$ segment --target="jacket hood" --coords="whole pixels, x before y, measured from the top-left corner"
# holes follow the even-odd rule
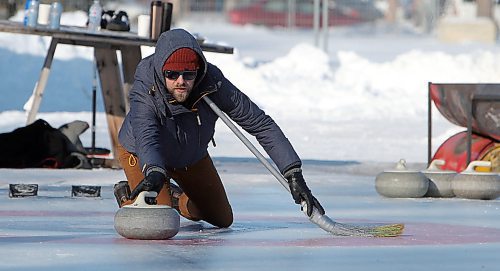
[[[173,52],[181,48],[189,48],[193,50],[198,54],[200,61],[200,67],[198,71],[198,75],[196,79],[195,86],[201,81],[205,75],[207,68],[207,62],[202,52],[202,50],[195,37],[185,30],[181,29],[174,29],[162,33],[159,38],[156,45],[155,52],[153,59],[155,74],[155,76],[161,84],[166,88],[162,72],[162,68],[165,62]]]

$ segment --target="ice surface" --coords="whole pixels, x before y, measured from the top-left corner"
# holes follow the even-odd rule
[[[500,248],[500,200],[483,201],[479,200],[422,198],[418,199],[390,199],[378,195],[374,188],[375,175],[384,164],[319,162],[309,161],[304,165],[305,176],[312,190],[331,218],[337,221],[362,225],[376,223],[406,223],[404,236],[392,238],[335,237],[325,232],[309,221],[292,201],[291,197],[257,160],[226,159],[214,159],[226,187],[235,215],[235,223],[228,229],[216,229],[207,224],[181,220],[181,230],[173,239],[161,241],[128,240],[118,236],[113,227],[113,218],[117,208],[112,192],[112,184],[124,178],[122,171],[105,169],[95,170],[28,170],[0,169],[0,240],[1,252],[0,270],[139,270],[256,270],[297,270],[301,269],[320,270],[398,270],[499,270],[498,252]],[[39,183],[39,196],[13,199],[8,197],[8,183],[14,182]],[[71,198],[71,185],[102,185],[101,198]]]
[[[455,199],[390,199],[379,196],[374,189],[375,175],[405,157],[415,169],[425,169],[427,141],[426,99],[428,82],[498,83],[500,52],[498,44],[443,44],[428,36],[409,33],[397,35],[382,26],[367,26],[356,29],[332,28],[327,54],[312,46],[313,32],[231,26],[209,18],[210,21],[183,21],[178,26],[203,35],[209,41],[235,46],[235,55],[207,54],[207,58],[221,68],[225,74],[279,123],[301,157],[305,159],[304,174],[309,185],[332,219],[347,223],[406,223],[403,237],[385,239],[379,238],[333,237],[309,222],[285,191],[255,159],[216,158],[215,162],[227,189],[235,214],[235,222],[230,229],[213,229],[207,224],[183,221],[180,233],[170,241],[136,241],[123,239],[113,230],[113,216],[117,209],[111,190],[114,183],[125,178],[120,170],[88,170],[0,169],[0,270],[345,270],[500,270],[500,204],[498,199],[490,201]],[[57,50],[39,116],[55,127],[79,119],[91,122],[92,50],[84,47],[60,46]],[[26,116],[21,109],[30,96],[41,69],[49,40],[43,37],[0,33],[0,77],[2,81],[2,96],[0,100],[0,132],[7,132],[25,124]],[[253,157],[220,122],[215,137],[218,147],[208,149],[214,157]],[[37,197],[12,199],[8,197],[8,183],[36,183],[40,185]],[[448,137],[461,130],[434,114],[434,150]],[[102,185],[101,198],[71,198],[71,185]],[[110,148],[105,116],[101,112],[97,116],[97,146]],[[87,17],[81,12],[63,14],[62,24],[84,22]],[[90,145],[90,130],[81,137],[85,147]],[[144,55],[151,54],[152,48],[143,48]],[[102,111],[101,95],[98,95],[98,109]]]

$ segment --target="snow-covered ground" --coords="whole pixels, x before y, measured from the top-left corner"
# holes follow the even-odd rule
[[[206,37],[207,41],[234,46],[236,54],[228,55],[206,53],[208,60],[219,66],[230,80],[247,94],[279,123],[303,159],[378,161],[397,162],[401,157],[414,162],[425,162],[427,158],[427,82],[484,83],[498,82],[500,71],[500,50],[497,44],[483,44],[477,43],[455,44],[441,43],[433,37],[402,29],[395,29],[382,24],[330,30],[328,53],[313,46],[314,36],[311,30],[289,30],[245,26],[233,26],[211,17],[197,17],[197,20],[182,21],[175,25]],[[23,106],[30,96],[42,66],[49,39],[45,37],[0,33],[0,73],[2,77],[2,98],[0,102],[0,132],[7,132],[25,124]],[[90,122],[92,69],[92,50],[84,47],[60,45],[57,50],[39,116],[55,126],[78,119]],[[214,156],[251,156],[220,122],[216,134],[217,148],[210,150]],[[434,150],[448,137],[463,129],[450,124],[438,115],[434,114]],[[105,117],[99,115],[97,145],[109,148]],[[85,22],[85,12],[64,14],[62,23],[81,25]],[[89,131],[83,135],[84,144],[90,145]],[[152,54],[153,48],[145,47],[142,55]],[[98,94],[98,107],[102,112],[102,100]]]
[[[499,270],[500,230],[500,202],[451,198],[389,199],[378,195],[374,188],[375,175],[403,157],[419,169],[426,160],[427,124],[427,82],[498,83],[500,72],[500,51],[497,44],[444,44],[428,36],[378,25],[331,30],[328,53],[313,47],[313,32],[231,26],[216,20],[206,21],[181,21],[177,26],[205,36],[208,41],[235,46],[235,55],[207,54],[207,58],[221,68],[227,76],[280,124],[302,158],[333,161],[305,161],[304,175],[315,196],[319,199],[332,219],[349,223],[406,223],[405,235],[395,238],[334,237],[310,223],[272,176],[257,161],[233,158],[252,156],[221,123],[216,132],[217,147],[210,149],[225,185],[235,213],[235,224],[228,230],[215,230],[204,224],[182,221],[180,233],[169,241],[133,241],[122,238],[113,230],[113,216],[117,208],[111,185],[125,178],[121,170],[100,169],[88,170],[0,169],[0,270],[255,270],[399,270]],[[49,42],[47,38],[0,33],[0,74],[2,81],[0,105],[0,132],[7,132],[24,125],[26,116],[22,110],[38,77]],[[92,50],[83,47],[59,46],[56,55],[39,116],[56,126],[78,119],[91,121]],[[39,197],[16,199],[8,198],[8,183],[39,183]],[[434,148],[461,128],[452,125],[434,113]],[[102,198],[70,198],[71,185],[102,185]],[[98,113],[97,146],[109,147],[105,115]],[[84,22],[84,12],[63,15],[63,24]],[[90,145],[90,130],[81,137],[85,145]],[[143,48],[144,55],[151,53],[152,48]]]

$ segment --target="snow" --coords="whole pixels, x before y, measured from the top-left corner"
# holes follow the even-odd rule
[[[275,119],[291,140],[300,156],[305,159],[375,161],[397,162],[401,157],[414,162],[425,162],[427,158],[427,82],[488,83],[497,82],[500,68],[500,51],[497,45],[476,43],[454,44],[441,43],[433,37],[406,30],[396,30],[383,25],[370,25],[344,29],[331,29],[328,52],[324,52],[313,45],[313,32],[305,30],[288,31],[281,29],[230,25],[210,17],[194,21],[180,21],[176,27],[182,27],[206,37],[207,41],[234,46],[235,54],[229,55],[206,53],[207,59],[221,68],[227,77]],[[57,50],[39,114],[55,127],[78,118],[90,122],[91,97],[92,67],[92,49],[84,47],[60,45]],[[22,108],[30,96],[40,71],[49,42],[47,37],[12,34],[0,34],[1,73],[5,90],[0,101],[0,132],[6,132],[23,125],[25,117]],[[224,126],[219,122],[216,136],[219,146],[211,151],[214,156],[251,156]],[[434,113],[433,150],[448,137],[464,129],[453,125]],[[63,13],[63,24],[83,25],[86,17],[84,12]],[[97,139],[100,146],[109,147],[105,118],[100,116],[97,126],[100,132]],[[143,56],[151,54],[154,48],[143,47]],[[101,95],[97,95],[98,109],[102,112]],[[90,145],[88,132],[83,136],[85,144]],[[18,63],[15,70],[9,63]],[[22,19],[19,15],[12,20]]]
[[[235,215],[235,224],[229,230],[216,230],[207,225],[182,220],[180,234],[168,241],[136,241],[123,239],[113,230],[113,216],[117,209],[111,185],[126,178],[121,170],[100,169],[88,170],[0,169],[0,243],[2,247],[0,270],[123,270],[136,269],[163,270],[167,268],[175,270],[289,270],[301,269],[322,270],[423,270],[499,270],[498,254],[500,247],[500,207],[498,199],[487,201],[452,198],[389,199],[378,195],[374,188],[375,175],[405,157],[413,168],[422,169],[427,156],[427,82],[498,83],[500,71],[500,51],[498,45],[473,43],[449,44],[439,42],[435,37],[382,25],[361,26],[356,28],[330,30],[329,49],[325,52],[313,46],[313,33],[305,30],[292,31],[245,26],[233,26],[212,19],[181,21],[176,26],[204,36],[211,42],[235,46],[235,55],[206,54],[208,60],[219,66],[227,77],[276,120],[305,162],[304,175],[313,192],[333,220],[348,223],[406,223],[405,235],[395,238],[371,238],[333,237],[308,221],[293,203],[291,197],[253,157],[221,122],[217,126],[216,136],[217,148],[209,148],[226,187]],[[39,116],[55,127],[77,119],[91,121],[92,50],[87,47],[58,46]],[[42,37],[0,33],[0,75],[2,79],[2,97],[0,101],[0,132],[8,132],[25,124],[26,113],[21,109],[30,96],[42,66],[49,40]],[[438,114],[434,114],[433,149],[462,128],[452,125]],[[8,198],[8,183],[39,183],[39,197],[15,199]],[[102,199],[70,197],[71,185],[102,185]],[[102,112],[102,102],[98,94],[97,146],[110,148],[105,116]],[[86,19],[84,12],[63,13],[63,24],[81,24]],[[82,135],[83,145],[90,146],[90,130]],[[151,54],[152,48],[144,47],[143,55]]]

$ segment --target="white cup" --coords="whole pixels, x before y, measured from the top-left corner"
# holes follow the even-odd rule
[[[137,32],[139,37],[149,37],[150,35],[150,15],[138,15],[138,30]]]
[[[50,4],[39,4],[38,19],[37,21],[39,25],[48,25],[49,21],[50,12],[51,6]]]

